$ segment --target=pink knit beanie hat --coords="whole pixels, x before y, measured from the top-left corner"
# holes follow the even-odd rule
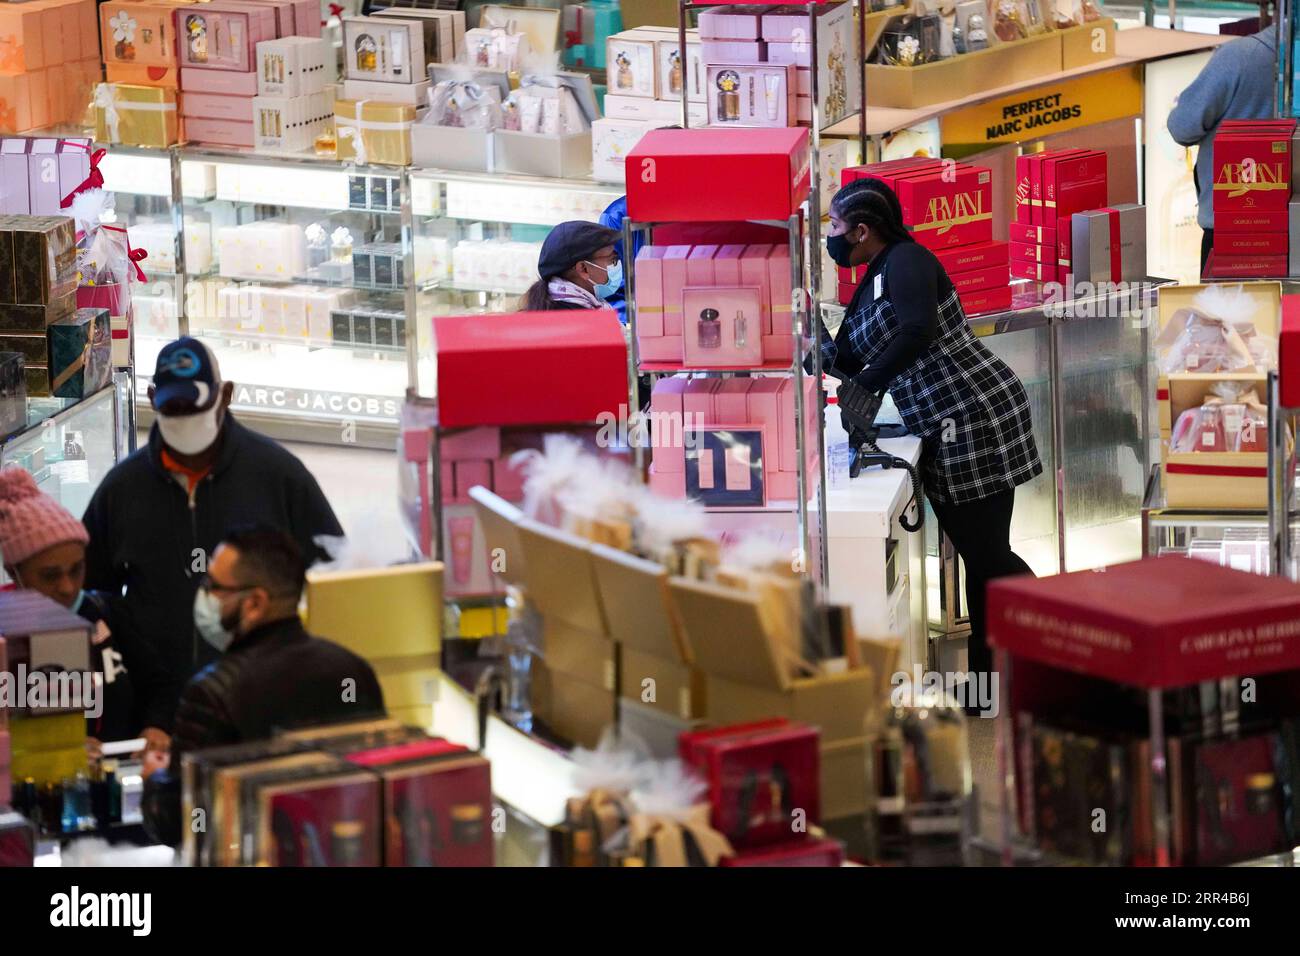
[[[11,567],[53,546],[71,542],[88,543],[89,536],[83,524],[54,499],[39,490],[31,474],[20,467],[12,466],[0,470],[0,558],[5,566]]]

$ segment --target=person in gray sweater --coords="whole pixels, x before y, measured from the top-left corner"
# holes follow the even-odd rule
[[[1194,174],[1198,192],[1198,223],[1204,231],[1201,250],[1201,268],[1203,273],[1213,241],[1213,140],[1219,126],[1224,119],[1263,119],[1274,117],[1276,94],[1276,63],[1277,41],[1275,28],[1271,26],[1258,33],[1234,39],[1216,48],[1209,61],[1198,76],[1178,97],[1167,121],[1167,127],[1174,141],[1186,147],[1200,146]]]

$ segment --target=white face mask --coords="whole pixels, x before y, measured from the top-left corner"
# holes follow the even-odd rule
[[[162,439],[167,446],[180,454],[193,455],[204,452],[214,444],[220,431],[220,402],[215,402],[211,408],[197,413],[183,416],[170,416],[159,414],[157,420]]]
[[[201,637],[218,651],[224,653],[235,636],[235,630],[238,626],[237,620],[229,627],[223,620],[221,600],[214,594],[201,587],[196,593],[194,605],[194,623]]]

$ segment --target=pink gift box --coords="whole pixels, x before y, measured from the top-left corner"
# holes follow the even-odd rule
[[[66,196],[83,184],[90,174],[90,159],[93,148],[92,140],[88,138],[67,138],[60,141],[58,151],[58,174],[60,191]],[[60,208],[49,214],[62,214],[66,212]]]
[[[495,459],[501,456],[501,433],[498,427],[484,426],[440,435],[439,450],[442,461],[458,461],[474,459]]]
[[[765,455],[773,473],[777,470],[781,456],[780,430],[779,426],[782,410],[779,394],[786,379],[770,377],[758,377],[750,380],[750,385],[746,396],[747,406],[746,420],[764,428]]]
[[[660,378],[655,384],[651,398],[651,441],[655,466],[664,472],[684,472],[684,445],[682,441],[684,422],[684,395],[690,380],[683,377]]]
[[[718,245],[699,245],[693,247],[687,260],[686,267],[686,280],[684,285],[696,287],[713,285],[715,281],[713,258],[719,249]]]
[[[455,481],[455,496],[458,501],[469,501],[469,490],[476,486],[484,486],[490,490],[492,486],[492,479],[490,462],[483,460],[453,462]]]
[[[508,456],[498,458],[492,463],[493,489],[496,494],[507,501],[515,502],[523,500],[524,475],[520,467],[512,464]]]
[[[661,496],[672,498],[685,498],[685,472],[661,472],[656,467],[656,463],[652,463],[649,469],[649,485],[652,491]]]
[[[788,378],[781,380],[781,387],[778,394],[779,408],[778,429],[779,471],[793,472],[797,470],[798,454],[796,427],[795,388],[793,379]]]
[[[720,381],[720,379],[694,378],[689,380],[683,396],[683,408],[684,420],[693,426],[712,423],[718,421],[714,412],[713,393]]]
[[[27,149],[30,140],[7,138],[0,142],[0,193],[3,197],[3,211],[10,214],[31,215]]]
[[[797,121],[803,123],[810,123],[812,119],[812,101],[810,96],[797,96],[795,104],[794,115]]]
[[[635,265],[636,273],[636,311],[638,338],[657,337],[664,335],[664,304],[662,258],[667,247],[647,245],[642,247],[637,254]]]
[[[726,12],[719,10],[704,10],[699,15],[698,22],[699,34],[702,40],[757,40],[760,35],[760,18],[756,13]]]
[[[456,493],[453,464],[450,460],[442,460],[440,464],[440,470],[441,498],[444,503],[459,502]]]
[[[809,68],[796,68],[796,81],[795,88],[797,96],[802,97],[811,97],[812,91],[812,70]]]
[[[708,124],[714,127],[785,127],[791,125],[795,108],[794,67],[773,64],[749,64],[737,61],[710,62],[706,79]],[[724,93],[724,86],[733,91]]]
[[[187,117],[185,124],[186,137],[193,142],[220,145],[254,147],[254,127],[252,122],[243,122],[195,117]]]
[[[639,345],[640,361],[648,363],[681,363],[683,356],[683,337],[679,335],[640,339]],[[678,318],[680,325],[680,312]]]
[[[28,165],[30,206],[32,215],[60,215],[64,212],[60,207],[62,196],[59,172],[58,140],[53,138],[31,140]]]
[[[770,244],[753,244],[746,247],[741,259],[741,284],[749,286],[757,286],[761,289],[763,330],[763,334],[770,334],[772,325],[771,308],[772,304],[771,297],[768,259],[775,247]]]
[[[663,295],[664,319],[664,334],[669,337],[681,337],[682,329],[681,290],[688,284],[687,273],[687,262],[693,248],[687,245],[668,246],[664,251],[661,268]]]
[[[773,42],[767,43],[767,51],[766,62],[793,65],[798,67],[811,68],[811,43],[806,42]]]
[[[243,72],[182,68],[180,71],[181,107],[184,116],[184,104],[187,94],[192,92],[251,97],[257,95],[257,74],[253,71]]]
[[[263,4],[219,0],[217,2],[181,7],[174,11],[174,23],[178,41],[179,63],[184,67],[206,70],[250,71],[254,68],[256,43],[264,40],[275,39],[277,35],[277,21],[275,8]]]
[[[764,41],[789,42],[801,41],[806,44],[808,40],[810,21],[807,11],[792,12],[764,13],[761,18],[761,36]]]
[[[741,272],[740,260],[746,248],[743,244],[721,245],[714,257],[714,280],[717,285],[730,286],[742,285]]]
[[[130,303],[130,295],[126,285],[118,284],[95,286],[78,286],[76,294],[77,308],[105,308],[114,317],[126,316]]]
[[[792,316],[792,288],[791,263],[788,247],[776,245],[772,247],[772,251],[768,258],[769,287],[772,305],[772,335],[790,335],[793,329]]]
[[[704,286],[683,289],[684,339],[684,365],[688,367],[741,368],[758,366],[763,362],[761,294],[758,287],[738,287]],[[705,313],[710,310],[715,313],[718,340],[711,348],[701,342],[701,333],[706,326]]]
[[[181,97],[181,116],[240,122],[251,124],[253,120],[253,101],[250,97],[189,91]]]
[[[793,363],[794,345],[793,332],[767,336],[763,336],[761,349],[763,364],[776,362]]]
[[[720,64],[757,64],[765,62],[765,45],[762,41],[734,40],[701,40],[701,54],[702,62],[707,65]]]
[[[766,475],[769,500],[792,501],[796,500],[798,496],[798,490],[797,486],[798,476],[795,471],[774,471]]]
[[[714,392],[714,411],[717,421],[732,423],[746,423],[750,421],[748,411],[747,395],[751,380],[743,378],[722,379]]]

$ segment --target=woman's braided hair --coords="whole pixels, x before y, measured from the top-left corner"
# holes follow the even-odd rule
[[[880,179],[867,178],[854,181],[843,187],[836,193],[832,201],[832,207],[838,217],[852,229],[864,224],[885,243],[914,241],[903,223],[901,204],[893,190]]]

